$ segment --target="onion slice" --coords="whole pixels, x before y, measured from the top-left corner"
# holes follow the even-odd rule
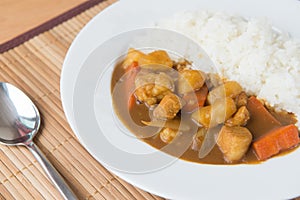
[[[215,145],[216,143],[217,138],[222,127],[222,125],[217,126],[212,128],[209,128],[206,134],[199,151],[198,157],[201,159],[207,156],[211,151]]]
[[[168,71],[172,70],[172,67],[166,66],[167,65],[157,64],[149,64],[145,65],[140,65],[141,68],[144,69],[152,70],[157,71]]]
[[[190,128],[187,124],[183,123],[180,122],[182,121],[178,119],[174,119],[172,120],[165,120],[167,121],[161,120],[154,120],[149,122],[141,120],[141,121],[144,125],[156,127],[167,128],[177,129],[181,131],[189,131],[190,129]]]

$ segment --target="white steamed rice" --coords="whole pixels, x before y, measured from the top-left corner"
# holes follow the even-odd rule
[[[295,113],[300,121],[300,42],[290,38],[287,33],[279,32],[274,30],[271,23],[266,18],[253,18],[246,20],[239,16],[226,14],[221,12],[201,11],[185,11],[175,15],[170,18],[162,20],[157,24],[160,28],[165,28],[177,31],[189,36],[200,44],[210,57],[223,77],[237,81],[241,84],[248,93],[256,95],[261,99],[265,100],[272,106],[278,109],[283,109],[287,111]],[[296,126],[300,127],[299,120]]]

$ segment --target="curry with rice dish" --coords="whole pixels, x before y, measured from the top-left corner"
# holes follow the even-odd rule
[[[293,113],[282,111],[277,111],[266,102],[246,93],[243,88],[241,83],[223,78],[214,73],[197,70],[202,66],[194,66],[188,61],[184,59],[172,60],[166,51],[158,50],[148,53],[133,49],[129,49],[125,58],[115,67],[112,78],[111,89],[114,110],[117,116],[130,131],[149,145],[185,160],[199,163],[220,164],[259,163],[272,157],[287,154],[299,146],[299,131],[296,125],[297,119]],[[185,149],[182,153],[178,154],[177,148]],[[169,145],[173,148],[163,148]]]

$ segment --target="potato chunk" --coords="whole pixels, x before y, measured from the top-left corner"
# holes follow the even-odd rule
[[[152,66],[162,65],[166,67],[172,68],[173,64],[173,62],[169,56],[166,51],[160,50],[154,51],[148,54],[146,54],[142,52],[132,48],[128,50],[128,53],[126,57],[124,63],[123,61],[123,66],[125,67],[129,66],[132,62],[139,62],[137,63],[141,66],[146,65],[154,65]]]
[[[169,56],[166,51],[162,50],[158,50],[150,53],[145,56],[141,57],[138,61],[138,62],[141,66],[144,65],[161,65],[172,68],[173,64],[173,62]]]
[[[227,126],[244,126],[248,123],[247,122],[250,118],[250,114],[246,107],[247,106],[243,106],[241,107],[240,107],[233,117],[227,120],[226,123]]]
[[[210,127],[214,127],[225,122],[227,120],[236,112],[236,107],[235,102],[230,98],[228,97],[224,99],[219,99],[212,105],[206,106],[199,109],[192,114],[192,119],[203,126],[207,128]]]
[[[182,108],[182,104],[181,101],[178,96],[172,93],[168,94],[161,100],[161,101],[158,106],[154,109],[153,114],[154,117],[158,119],[173,119],[181,108]]]
[[[163,128],[160,132],[160,137],[163,142],[168,143],[172,142],[174,138],[175,138],[178,133],[178,130],[177,129],[167,128]]]
[[[204,85],[205,81],[205,73],[202,72],[198,70],[184,70],[179,73],[178,84],[178,92],[179,94],[183,94],[198,90],[199,89]]]
[[[134,62],[138,62],[140,58],[146,56],[143,52],[136,50],[132,48],[130,48],[127,53],[127,55],[125,59],[122,64],[124,68],[126,68],[132,64]]]
[[[213,104],[217,99],[228,97],[234,98],[242,92],[243,90],[239,83],[238,83],[235,81],[228,81],[221,85],[220,85],[209,92],[207,99],[209,103],[209,104]]]
[[[248,150],[250,144],[252,140],[252,135],[250,131],[246,128],[237,126],[233,127],[229,127],[225,125],[224,125],[220,131],[219,135],[217,139],[217,143],[220,149],[223,153],[226,161],[231,163],[239,160],[243,157]]]

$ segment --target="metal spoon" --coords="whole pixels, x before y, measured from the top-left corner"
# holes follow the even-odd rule
[[[0,82],[0,143],[7,145],[24,145],[32,152],[34,156],[41,165],[44,170],[53,183],[60,192],[64,199],[77,199],[77,198],[62,177],[37,146],[33,143],[33,138],[38,131],[40,124],[40,117],[39,112],[37,108],[29,98],[20,90],[14,86],[8,83],[4,83]]]

